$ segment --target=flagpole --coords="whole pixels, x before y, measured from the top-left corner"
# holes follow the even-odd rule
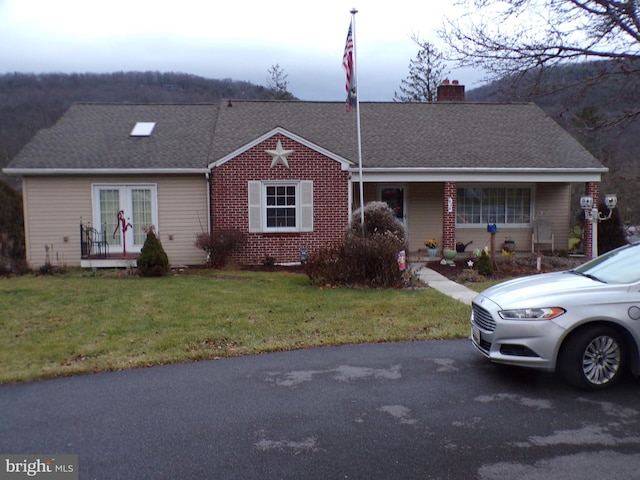
[[[360,116],[359,94],[358,87],[357,62],[357,50],[355,16],[358,12],[354,7],[350,12],[352,16],[351,26],[352,24],[353,48],[353,90],[355,94],[356,123],[357,133],[358,162],[359,168],[359,192],[360,200],[361,222],[361,226],[364,226],[364,199],[363,182],[362,159],[361,129]]]

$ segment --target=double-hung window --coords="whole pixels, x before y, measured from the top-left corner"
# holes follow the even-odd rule
[[[457,190],[457,201],[456,222],[458,226],[476,226],[491,223],[515,226],[530,225],[532,215],[532,190],[531,186],[495,187],[460,186]]]
[[[248,185],[249,209],[249,232],[270,232],[274,233],[287,232],[304,232],[313,231],[313,181],[250,181]]]
[[[272,185],[265,185],[265,217],[267,229],[296,229],[298,224],[298,203],[297,184],[286,184],[282,185],[278,184]]]
[[[106,231],[110,252],[123,251],[126,242],[126,251],[140,251],[146,238],[146,232],[150,226],[158,227],[157,216],[157,184],[94,184],[92,188],[93,210],[93,224],[96,229]],[[122,232],[122,226],[118,219],[118,215],[121,210],[128,226],[126,232]]]

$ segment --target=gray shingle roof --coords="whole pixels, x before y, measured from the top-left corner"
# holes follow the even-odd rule
[[[225,103],[221,105],[213,141],[210,160],[213,162],[248,144],[277,127],[283,128],[311,142],[351,161],[357,162],[356,129],[354,115],[346,113],[344,103],[332,102],[257,101],[232,101],[229,106]]]
[[[40,131],[10,164],[8,168],[64,169],[177,169],[206,168],[209,148],[219,105],[208,104],[194,105],[74,104],[52,128]],[[137,122],[157,122],[150,137],[131,137],[130,133]]]
[[[601,164],[561,127],[534,104],[442,103],[360,103],[363,167],[368,168],[602,168]],[[212,151],[212,162],[278,126],[284,128],[357,164],[355,112],[345,113],[344,103],[280,102],[232,102],[233,107],[221,106]]]
[[[355,112],[346,113],[343,102],[233,101],[230,105],[165,105],[77,104],[71,107],[54,127],[40,132],[16,157],[8,168],[29,169],[69,168],[75,169],[201,169],[243,147],[276,127],[280,127],[357,164]],[[492,168],[603,169],[602,165],[563,129],[534,104],[480,104],[460,103],[360,103],[363,162],[364,168],[457,168],[488,169]],[[128,135],[137,121],[152,121],[158,123],[151,137],[134,138]]]

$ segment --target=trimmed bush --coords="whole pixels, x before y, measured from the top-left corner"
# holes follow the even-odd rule
[[[352,220],[347,230],[347,236],[357,236],[374,237],[385,234],[391,234],[396,237],[399,243],[404,245],[406,233],[403,224],[398,221],[393,210],[384,202],[368,202],[364,208],[364,223],[361,225],[361,211],[359,208],[353,213]]]
[[[147,234],[147,237],[141,250],[141,254],[137,262],[138,273],[142,276],[147,277],[157,277],[166,275],[169,271],[170,267],[167,254],[164,250],[160,241],[155,234],[153,228],[150,228]]]
[[[397,258],[400,251],[406,249],[404,226],[397,220],[393,211],[383,202],[371,202],[364,206],[364,224],[361,224],[360,210],[354,212],[352,221],[347,229],[344,241],[311,253],[305,265],[305,271],[312,282],[318,284],[333,284],[364,285],[372,287],[396,287],[402,285],[402,273],[398,267]]]

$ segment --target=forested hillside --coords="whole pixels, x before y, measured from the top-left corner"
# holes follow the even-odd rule
[[[628,73],[618,70],[613,62],[591,62],[556,68],[543,74],[537,74],[520,80],[515,88],[511,79],[505,79],[467,92],[467,101],[490,102],[506,102],[531,101],[537,104],[575,137],[611,171],[602,178],[601,193],[617,193],[619,200],[619,211],[624,222],[636,225],[640,224],[640,196],[637,191],[640,184],[640,119],[638,115],[640,108],[640,78],[637,73]],[[574,204],[581,193],[576,192]]]
[[[272,93],[268,88],[241,81],[207,79],[189,74],[148,72],[119,72],[110,74],[25,74],[17,73],[0,75],[0,168],[4,167],[39,130],[53,125],[73,102],[188,103],[217,102],[223,99],[272,99]],[[18,180],[12,177],[2,177],[14,184]]]

